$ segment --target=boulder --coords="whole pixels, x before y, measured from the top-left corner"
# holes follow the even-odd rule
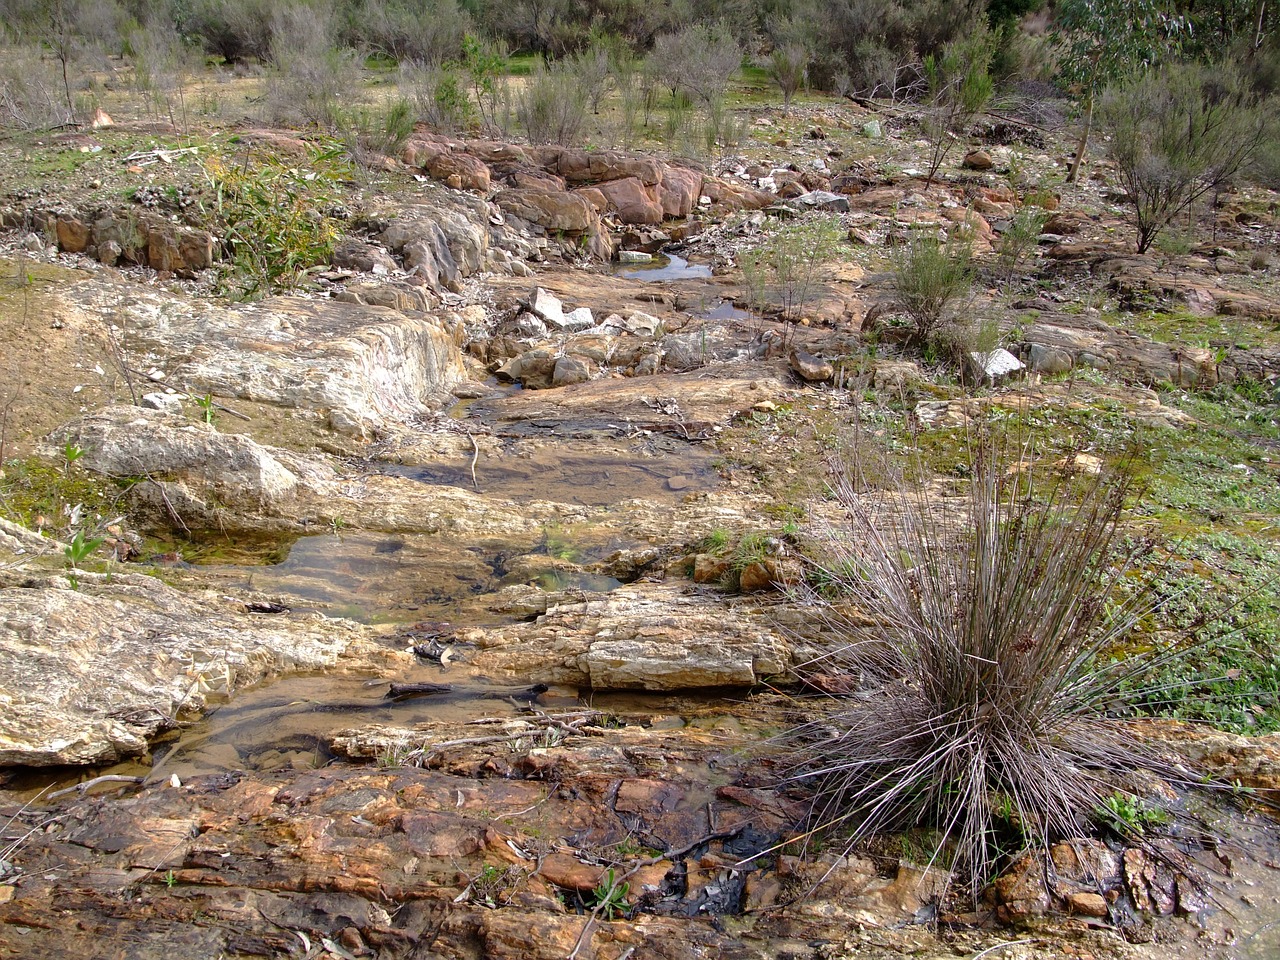
[[[966,355],[966,372],[974,382],[994,385],[1007,380],[1025,370],[1025,365],[1009,351],[1001,348],[986,352],[973,351]]]
[[[599,184],[597,188],[605,197],[612,209],[616,210],[619,220],[626,224],[653,225],[661,223],[663,219],[663,206],[653,198],[650,192],[638,178],[628,177]]]
[[[535,621],[467,633],[467,638],[481,647],[471,660],[473,667],[496,677],[521,678],[519,682],[571,683],[601,689],[660,690],[752,685],[760,677],[786,670],[791,655],[782,638],[751,619],[725,616],[724,607],[708,597],[687,594],[679,583],[665,584],[646,584],[643,590],[625,587],[583,602],[561,602]]]
[[[549,230],[580,234],[593,230],[598,224],[598,217],[594,208],[587,200],[573,193],[552,193],[523,189],[508,189],[498,193],[494,200],[502,211]]]
[[[116,479],[153,476],[189,482],[228,506],[245,506],[257,509],[267,505],[276,505],[293,495],[299,480],[265,448],[246,436],[221,433],[210,424],[185,418],[175,412],[116,405],[78,418],[51,434],[50,441],[56,449],[73,441],[84,450],[79,464],[88,469]]]
[[[383,247],[349,237],[343,237],[335,246],[331,261],[334,266],[343,269],[351,269],[369,273],[388,274],[398,270],[399,266]]]
[[[153,221],[148,224],[147,235],[147,263],[153,270],[170,272],[186,277],[193,276],[196,271],[211,267],[214,259],[214,240],[212,235],[206,231],[159,221]]]
[[[67,589],[61,576],[0,590],[0,690],[4,691],[4,709],[0,711],[0,765],[38,766],[104,764],[146,753],[149,738],[175,725],[179,711],[199,711],[205,704],[206,692],[227,693],[280,671],[332,667],[344,651],[363,636],[366,628],[317,616],[264,619],[247,614],[242,603],[216,594],[180,592],[151,577],[116,571],[109,575],[80,573],[78,590]]]
[[[490,187],[491,175],[488,166],[480,159],[467,153],[453,152],[443,152],[428,158],[424,166],[433,179],[444,182],[456,177],[461,189],[487,193]]]
[[[557,328],[562,328],[565,324],[565,316],[562,303],[558,298],[541,287],[537,287],[529,297],[528,305],[531,312],[545,322]]]
[[[1028,367],[1034,372],[1050,376],[1062,375],[1071,371],[1075,365],[1071,354],[1065,350],[1032,342],[1028,347],[1026,359]]]
[[[90,227],[77,217],[71,216],[57,218],[55,229],[59,248],[64,251],[74,253],[83,252],[89,244],[91,234]]]
[[[600,183],[633,177],[646,186],[655,186],[661,182],[665,168],[664,164],[654,158],[629,156],[611,151],[589,151],[582,149],[561,149],[551,164],[546,164],[546,169],[562,176],[570,183]]]
[[[555,361],[551,383],[552,387],[561,387],[573,384],[587,382],[591,377],[591,369],[587,362],[577,356],[562,356]]]
[[[848,196],[823,190],[814,190],[798,195],[795,199],[795,205],[804,208],[828,212],[847,213],[851,209]]]
[[[658,199],[662,207],[664,218],[668,219],[688,216],[696,209],[698,200],[702,192],[703,175],[701,171],[685,167],[669,166],[664,169],[658,191]]]
[[[434,290],[456,288],[460,280],[481,271],[489,259],[490,238],[487,205],[477,200],[477,207],[439,203],[419,203],[397,212],[377,238],[389,250],[403,256],[406,267],[420,276]],[[464,194],[455,194],[461,202],[470,199]]]
[[[994,165],[993,159],[987,151],[980,149],[975,149],[966,153],[962,161],[961,166],[965,169],[980,171],[990,170]]]
[[[566,183],[563,178],[539,169],[531,168],[521,168],[511,172],[505,179],[507,184],[517,189],[531,190],[536,192],[559,193],[566,191]]]
[[[830,381],[834,376],[834,366],[829,362],[797,347],[791,352],[789,363],[791,370],[804,381],[814,383]]]

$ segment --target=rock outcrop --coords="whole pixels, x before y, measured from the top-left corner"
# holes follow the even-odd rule
[[[239,603],[216,595],[174,590],[153,577],[116,573],[109,576],[80,572],[76,590],[62,577],[27,580],[0,589],[0,764],[36,766],[107,763],[146,752],[149,738],[202,708],[209,693],[226,693],[280,671],[332,667],[347,648],[366,640],[364,627],[314,616],[254,617]]]

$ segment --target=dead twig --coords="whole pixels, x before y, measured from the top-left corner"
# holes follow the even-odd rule
[[[710,833],[680,848],[637,861],[625,872],[613,880],[609,892],[611,893],[641,870],[666,860],[673,861],[679,860],[702,845],[718,840],[730,839],[735,837],[745,829],[746,823],[729,830]],[[566,960],[575,960],[581,950],[590,940],[590,934],[602,910],[609,903],[610,897],[600,897],[600,901],[592,911]]]
[[[73,793],[78,793],[82,796],[91,788],[98,785],[111,782],[128,783],[139,785],[143,783],[144,778],[140,776],[118,775],[103,775],[72,786],[50,793],[46,799],[50,800]]]

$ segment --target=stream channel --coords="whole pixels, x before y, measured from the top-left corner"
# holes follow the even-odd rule
[[[458,626],[498,626],[532,616],[495,601],[502,588],[525,584],[552,596],[601,594],[621,586],[619,578],[591,569],[612,554],[641,544],[605,526],[585,535],[550,523],[540,543],[511,544],[498,532],[461,541],[429,535],[334,529],[288,542],[211,534],[199,542],[183,544],[181,566],[198,572],[201,583],[229,592],[248,591],[277,598],[289,611],[344,618],[386,629],[388,643],[405,649],[426,633]],[[3,770],[5,790],[26,800],[106,775],[135,776],[150,782],[237,770],[309,769],[329,763],[328,737],[341,730],[378,724],[408,727],[427,722],[469,722],[484,718],[514,718],[534,699],[525,688],[494,684],[468,667],[466,645],[457,645],[444,665],[420,658],[416,668],[394,677],[332,673],[288,674],[210,698],[204,715],[155,740],[150,755],[106,767]],[[363,465],[366,472],[396,475],[428,484],[474,488],[488,497],[520,503],[538,500],[597,508],[636,498],[675,508],[684,495],[713,488],[718,481],[710,449],[663,435],[639,437],[616,426],[559,421],[503,424],[506,441],[497,455],[487,455],[474,479],[467,460],[412,464],[373,460]],[[639,693],[598,695],[572,688],[551,688],[535,697],[538,708],[573,709],[587,702],[596,710],[642,717],[645,725],[714,722],[680,715],[706,714],[709,701]],[[389,682],[447,684],[448,692],[393,700],[387,695]],[[467,417],[488,420],[482,402],[468,402]]]

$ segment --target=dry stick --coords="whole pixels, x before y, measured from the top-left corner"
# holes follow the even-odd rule
[[[479,447],[474,434],[468,432],[467,434],[473,447],[473,454],[470,466],[471,477],[473,482],[473,488],[478,492],[478,485],[476,477],[476,468],[479,452]]]
[[[175,509],[168,497],[167,492],[162,484],[148,473],[145,478],[154,485],[159,490],[163,502],[172,519],[181,527],[183,531],[189,535],[191,534],[190,528],[185,523]]]
[[[143,784],[144,778],[140,776],[118,775],[103,775],[51,793],[45,798],[50,800],[76,792],[82,795],[94,786],[109,782],[130,783],[137,785]]]
[[[638,861],[622,875],[613,880],[607,895],[601,898],[587,920],[566,960],[575,960],[579,952],[589,941],[589,935],[601,912],[610,899],[610,894],[642,869],[655,865],[665,860],[676,860],[682,858],[697,847],[715,840],[730,839],[736,836],[746,828],[747,824],[743,824],[729,830],[711,833],[678,849]]]

